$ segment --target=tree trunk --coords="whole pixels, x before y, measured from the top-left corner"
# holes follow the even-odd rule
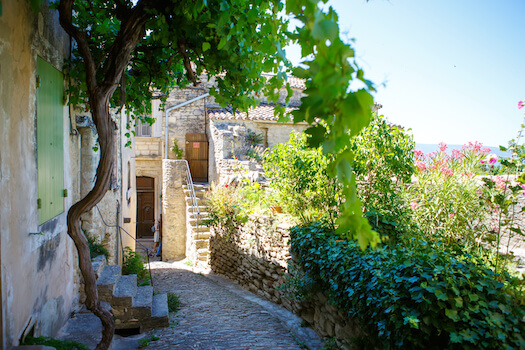
[[[110,310],[106,310],[101,304],[98,298],[98,293],[96,283],[96,277],[91,262],[88,242],[81,229],[80,220],[80,216],[91,209],[102,200],[110,186],[111,176],[114,164],[113,162],[115,149],[115,126],[109,114],[108,100],[109,96],[98,96],[93,94],[90,99],[91,110],[93,119],[97,129],[101,156],[96,174],[96,181],[92,190],[82,199],[73,205],[68,212],[67,222],[68,224],[68,233],[73,240],[78,251],[79,266],[85,283],[86,307],[102,320],[103,328],[102,340],[95,349],[108,349],[112,340],[115,328],[113,316]]]

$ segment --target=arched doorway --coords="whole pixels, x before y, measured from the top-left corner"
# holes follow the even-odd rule
[[[136,177],[137,197],[137,226],[136,230],[137,238],[153,238],[152,226],[154,225],[155,215],[155,199],[154,178],[148,177]]]

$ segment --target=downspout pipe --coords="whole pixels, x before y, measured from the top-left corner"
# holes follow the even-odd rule
[[[168,159],[169,145],[168,146],[169,140],[169,124],[168,122],[169,112],[187,105],[199,100],[200,100],[209,96],[209,93],[204,93],[206,94],[201,95],[189,100],[174,106],[169,107],[165,111],[165,154],[164,159]]]

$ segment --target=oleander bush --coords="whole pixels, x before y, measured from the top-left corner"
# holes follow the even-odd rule
[[[304,285],[324,292],[332,303],[349,316],[358,320],[368,336],[354,341],[362,348],[447,349],[523,349],[525,345],[525,312],[523,296],[517,293],[514,287],[515,281],[507,273],[497,274],[485,266],[481,260],[461,250],[436,249],[435,243],[429,243],[414,234],[412,245],[387,246],[362,251],[356,242],[343,240],[328,226],[316,223],[294,227],[291,231],[291,248],[300,267],[314,283],[305,283]],[[309,291],[299,291],[306,296]]]

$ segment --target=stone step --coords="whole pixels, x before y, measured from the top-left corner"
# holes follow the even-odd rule
[[[207,212],[208,208],[208,206],[206,205],[198,205],[199,213],[202,213]],[[193,206],[188,204],[187,207],[187,213],[189,213],[193,214],[192,207],[193,209]]]
[[[209,240],[207,239],[195,239],[195,245],[198,251],[198,249],[201,249],[203,248],[208,249],[209,247]]]
[[[137,288],[135,297],[133,299],[133,303],[132,307],[120,307],[116,306],[112,307],[113,314],[116,318],[116,329],[120,329],[141,328],[144,323],[152,316],[153,290],[152,286],[142,286]]]
[[[197,214],[192,212],[188,207],[187,214],[187,216],[189,220],[194,220],[197,218]],[[207,211],[201,211],[203,212],[199,212],[198,217],[200,219],[202,219],[207,220],[205,219],[209,218],[209,212]]]
[[[122,275],[119,280],[116,286],[111,304],[113,306],[132,307],[134,298],[137,292],[137,274],[132,274],[130,275]]]
[[[97,279],[98,279],[101,274],[106,264],[106,259],[104,255],[99,255],[92,260],[92,263],[93,269]]]
[[[156,328],[169,327],[169,314],[167,300],[167,294],[158,294],[153,296],[152,306],[151,313],[151,317],[144,321],[141,326],[141,331],[144,331]]]
[[[199,233],[208,233],[210,232],[210,228],[206,226],[202,225],[199,225],[197,229],[197,227],[192,225],[191,227],[192,231],[194,234]]]
[[[206,208],[209,204],[209,200],[204,198],[200,198],[198,196],[196,199],[196,203],[199,207],[201,206],[205,206]],[[185,197],[186,204],[189,206],[193,205],[193,203],[191,199],[191,197]]]
[[[194,232],[193,235],[193,239],[196,240],[201,240],[199,239],[205,240],[209,240],[210,236],[211,236],[210,232]]]
[[[205,217],[201,217],[203,216],[199,215],[199,219],[194,218],[190,218],[188,219],[188,223],[193,226],[194,226],[198,223],[200,227],[200,225],[204,225],[204,222],[208,219]]]
[[[121,275],[121,269],[120,265],[108,265],[104,267],[104,268],[100,276],[97,281],[97,287],[99,298],[102,301],[112,302],[115,287],[119,280]]]
[[[193,185],[193,192],[195,192],[195,195],[201,197],[206,195],[206,194],[210,189],[210,187],[209,186],[197,185]],[[183,188],[181,189],[185,192],[183,193],[189,192],[191,191],[189,186],[185,185],[181,187]]]
[[[199,199],[205,199],[207,196],[208,191],[206,190],[194,190],[195,196]],[[183,190],[186,198],[191,198],[191,192],[189,189],[185,189]]]
[[[197,249],[197,260],[203,261],[207,261],[208,260],[209,252],[208,248],[199,248],[201,249]]]

